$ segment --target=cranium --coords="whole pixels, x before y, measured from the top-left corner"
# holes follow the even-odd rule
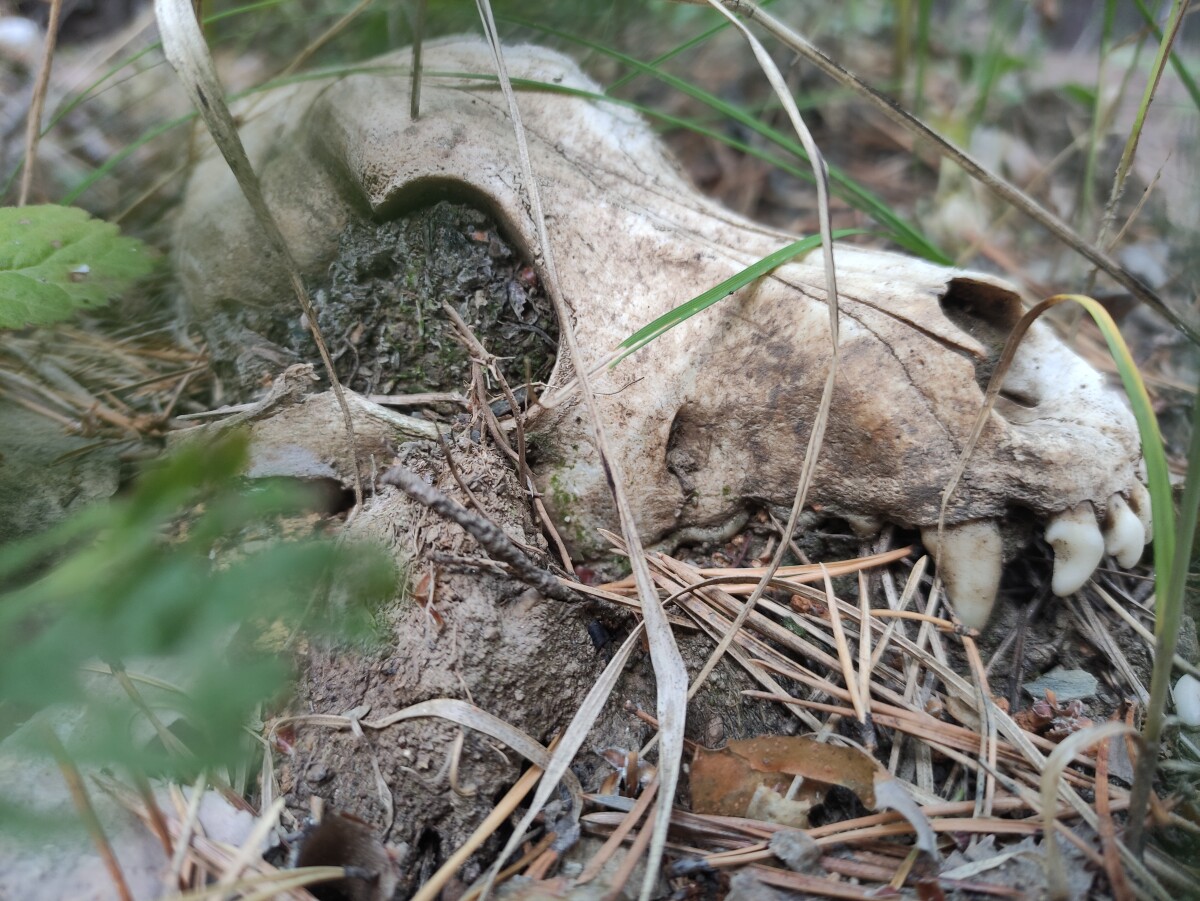
[[[600,369],[615,347],[636,329],[794,239],[741,218],[704,198],[683,178],[643,120],[618,107],[549,91],[518,95],[561,282],[588,367],[602,371],[597,388],[622,468],[633,480],[638,525],[647,541],[722,522],[750,504],[790,504],[832,351],[820,259],[794,261],[672,330],[614,368]],[[1005,534],[1018,521],[1042,521],[1056,555],[1053,590],[1062,595],[1079,589],[1107,551],[1126,567],[1137,561],[1148,536],[1149,499],[1138,478],[1139,442],[1132,416],[1102,377],[1042,326],[1035,326],[1016,356],[1006,387],[947,511],[942,541],[935,538],[941,495],[962,451],[1004,338],[1023,310],[1017,290],[993,276],[945,268],[890,253],[839,246],[842,357],[830,424],[809,498],[815,508],[861,525],[888,521],[922,530],[963,621],[980,627],[988,617],[1000,578]],[[536,232],[523,194],[515,139],[504,99],[493,83],[465,77],[425,77],[419,121],[409,118],[408,53],[378,59],[371,72],[286,87],[257,102],[242,133],[269,200],[303,269],[317,277],[336,255],[338,235],[351,220],[389,217],[405,207],[445,196],[463,197],[494,214],[510,237],[539,266]],[[197,167],[177,235],[177,265],[187,301],[200,319],[231,305],[251,304],[297,318],[283,272],[265,256],[255,220],[215,154]],[[538,485],[576,550],[585,555],[616,520],[583,406],[567,392],[570,364],[560,354],[543,405],[533,410],[527,424],[540,449],[535,464]],[[599,90],[567,57],[526,45],[505,51],[512,77],[590,92]],[[489,73],[491,57],[482,42],[459,38],[426,48],[428,72]]]

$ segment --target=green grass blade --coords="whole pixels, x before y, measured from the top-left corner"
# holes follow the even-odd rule
[[[1200,88],[1197,83],[1176,52],[1172,51],[1170,55],[1170,63],[1189,94],[1196,108],[1200,111]],[[1146,5],[1144,0],[1133,0],[1139,13],[1156,40],[1162,42],[1162,32],[1158,25],[1152,12]]]
[[[570,33],[550,28],[535,22],[509,17],[506,21],[566,40],[604,54],[621,63],[656,78],[758,134],[766,140],[807,163],[807,156],[800,144],[780,131],[765,124],[745,111],[691,84],[687,81],[620,52]],[[942,265],[953,265],[953,260],[929,238],[905,220],[876,195],[860,185],[835,166],[829,166],[829,174],[836,194],[880,223],[894,242],[912,252]]]
[[[619,362],[647,345],[665,332],[767,274],[796,256],[812,250],[822,245],[820,235],[813,235],[792,243],[769,255],[694,298],[680,305],[643,327],[623,341],[618,347],[624,352],[610,365],[615,366]],[[867,233],[860,229],[834,231],[834,239]]]

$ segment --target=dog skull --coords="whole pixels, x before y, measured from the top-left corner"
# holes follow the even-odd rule
[[[596,387],[621,468],[629,476],[640,532],[651,542],[692,527],[717,526],[751,503],[790,505],[831,355],[822,267],[815,255],[793,262],[678,326],[614,368],[600,369],[615,347],[636,329],[794,239],[741,218],[704,198],[680,174],[644,121],[616,106],[550,91],[520,93],[519,98],[563,293],[571,308],[585,366],[600,372]],[[1053,591],[1066,595],[1082,586],[1107,551],[1126,567],[1136,562],[1148,537],[1149,498],[1137,475],[1140,455],[1137,428],[1122,399],[1045,327],[1036,324],[1021,347],[1004,390],[949,507],[941,541],[936,534],[940,501],[982,401],[982,391],[1008,332],[1023,311],[1015,289],[992,276],[939,267],[895,254],[839,246],[841,361],[830,422],[809,498],[815,508],[858,524],[888,521],[922,530],[961,618],[975,627],[986,622],[999,584],[1004,536],[1016,513],[1042,521],[1056,556]],[[515,140],[505,101],[493,83],[464,77],[425,76],[418,122],[408,116],[407,52],[378,60],[369,73],[285,87],[255,102],[242,134],[269,201],[303,269],[314,276],[330,264],[345,224],[444,196],[463,197],[492,212],[538,267],[536,232],[523,195]],[[192,178],[177,234],[176,263],[189,306],[200,319],[232,304],[255,304],[296,317],[284,274],[265,254],[257,226],[221,160],[211,153]],[[538,486],[576,551],[586,554],[617,521],[584,407],[566,391],[571,364],[560,354],[543,407],[534,410],[527,425],[539,447]],[[561,54],[528,45],[505,51],[512,77],[588,92],[600,90]],[[459,38],[426,48],[427,72],[489,73],[491,56],[483,43]]]

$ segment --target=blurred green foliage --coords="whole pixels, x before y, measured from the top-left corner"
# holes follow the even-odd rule
[[[216,443],[186,447],[146,474],[127,496],[89,509],[47,533],[0,550],[0,701],[10,722],[54,704],[90,705],[93,723],[85,746],[70,749],[82,759],[133,766],[145,771],[187,777],[199,768],[231,765],[244,750],[239,740],[257,705],[285,690],[290,672],[287,650],[297,638],[318,634],[343,641],[371,642],[378,605],[395,595],[398,578],[393,562],[380,550],[312,536],[287,540],[274,525],[315,520],[312,496],[292,485],[248,486],[237,479],[246,458],[246,440],[234,434]],[[87,687],[93,673],[101,663],[134,671],[167,671],[178,692],[151,688],[157,713],[188,738],[186,755],[156,742],[139,749],[129,741],[131,722],[144,715],[118,690],[99,694]]]

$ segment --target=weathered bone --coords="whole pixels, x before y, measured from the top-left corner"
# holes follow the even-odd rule
[[[607,373],[597,386],[624,471],[635,479],[638,526],[649,541],[693,527],[716,526],[751,504],[790,504],[831,353],[820,260],[794,262],[677,327]],[[937,524],[940,499],[982,401],[981,387],[1022,307],[1016,289],[992,276],[943,268],[894,254],[841,246],[837,251],[842,315],[842,360],[831,419],[810,496],[816,509],[856,521],[881,519],[926,530]],[[286,235],[306,272],[317,276],[336,255],[338,235],[352,219],[389,217],[403,208],[448,196],[465,198],[494,213],[537,265],[535,230],[522,195],[513,131],[497,88],[484,80],[429,74],[423,82],[420,120],[408,118],[408,53],[382,58],[366,73],[283,88],[258,101],[242,134]],[[589,368],[598,366],[636,329],[794,239],[719,208],[688,185],[643,121],[618,107],[552,92],[525,91],[519,96],[562,285]],[[1104,517],[1113,497],[1128,496],[1141,517],[1136,425],[1120,397],[1044,326],[1037,325],[1021,347],[1001,398],[948,510],[946,523],[1002,523],[1015,507],[1045,519],[1088,503]],[[283,272],[267,258],[256,225],[222,161],[210,158],[199,166],[189,190],[176,241],[178,271],[190,306],[201,319],[230,305],[255,304],[295,317]],[[528,423],[540,447],[537,482],[577,553],[600,548],[599,528],[616,529],[615,514],[584,411],[574,398],[553,392]],[[565,56],[535,46],[507,50],[512,76],[560,87],[599,91]],[[427,72],[491,72],[484,44],[459,38],[427,48]],[[1123,523],[1112,547],[1126,563],[1136,558],[1128,515],[1118,509],[1110,521]],[[550,381],[561,388],[570,377],[561,356]],[[971,561],[942,561],[962,579]],[[981,625],[991,604],[987,600],[968,618]]]

